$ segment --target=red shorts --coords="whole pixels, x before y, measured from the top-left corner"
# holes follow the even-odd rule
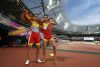
[[[40,43],[40,34],[36,32],[30,32],[30,35],[28,41],[30,43]]]
[[[44,39],[47,39],[48,40],[52,38],[52,34],[51,34],[46,30],[41,30],[41,31],[44,35]]]

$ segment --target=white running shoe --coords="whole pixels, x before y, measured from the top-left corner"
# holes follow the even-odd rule
[[[43,60],[40,62],[45,63],[46,60]]]
[[[42,62],[40,59],[38,59],[36,60],[34,61],[40,63]]]
[[[26,60],[25,64],[29,64],[29,60]]]
[[[52,57],[55,55],[51,53],[52,54],[48,54]]]

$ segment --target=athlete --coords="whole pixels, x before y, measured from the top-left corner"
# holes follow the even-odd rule
[[[53,49],[53,56],[55,60],[54,62],[57,63],[56,58],[56,44],[53,37],[52,32],[52,24],[53,24],[48,17],[48,15],[44,15],[44,19],[42,21],[42,25],[40,31],[43,33],[44,37],[44,42],[43,53],[43,57],[44,57],[42,62],[45,62],[46,58],[46,47],[48,43],[49,41],[51,45],[52,45]]]
[[[24,14],[26,14],[22,17],[26,17],[24,19],[29,21],[30,25],[31,23],[31,27],[30,30],[31,28],[30,34],[28,40],[28,47],[27,58],[27,62],[26,60],[25,64],[29,64],[30,56],[30,55],[32,52],[32,47],[35,42],[36,46],[36,61],[40,63],[41,61],[39,58],[40,44],[40,35],[39,28],[39,24],[38,20],[36,16],[30,16],[28,11],[26,10]]]

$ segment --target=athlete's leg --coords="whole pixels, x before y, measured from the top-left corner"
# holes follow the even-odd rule
[[[53,49],[53,53],[54,55],[53,54],[54,59],[54,63],[57,63],[56,56],[56,44],[54,39],[53,36],[50,40],[50,44],[52,45]]]
[[[36,60],[35,61],[40,63],[43,62],[39,59],[40,51],[40,43],[36,43]]]
[[[36,61],[39,57],[40,51],[39,53],[40,49],[40,43],[36,43]]]
[[[40,63],[41,63],[41,62],[39,58],[40,52],[40,37],[39,32],[38,34],[37,32],[35,36],[34,34],[35,38],[36,50],[36,60],[34,60]]]
[[[33,43],[29,43],[28,46],[28,48],[26,56],[27,60],[26,60],[25,64],[29,64],[29,62],[31,58],[30,56],[31,56],[32,51],[32,47]]]
[[[53,36],[50,40],[50,44],[52,45],[53,49],[54,56],[56,56],[56,44],[54,39]]]
[[[44,39],[43,51],[43,59],[45,62],[46,58],[46,49],[48,41],[47,39]]]
[[[34,41],[32,32],[31,31],[28,41],[28,48],[26,56],[27,60],[25,63],[25,64],[29,64],[30,56],[32,52],[32,48]]]

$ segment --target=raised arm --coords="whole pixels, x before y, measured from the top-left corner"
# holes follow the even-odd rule
[[[21,17],[22,19],[23,20],[27,22],[30,22],[30,18],[31,18],[29,14],[28,10],[24,10],[22,13]]]

